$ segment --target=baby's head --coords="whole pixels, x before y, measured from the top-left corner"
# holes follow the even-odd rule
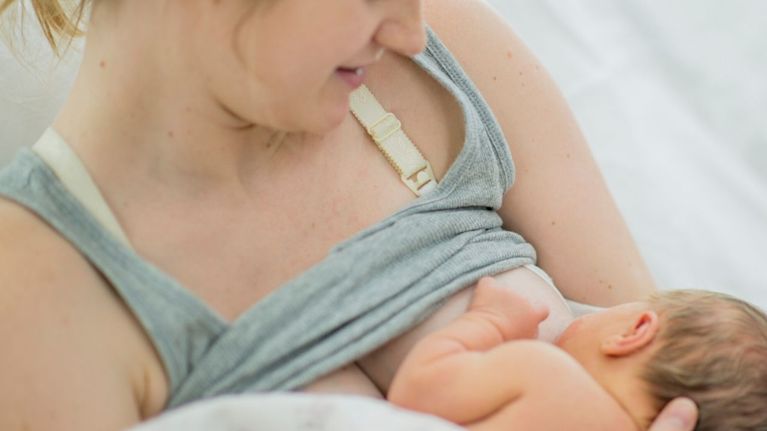
[[[577,319],[557,340],[557,344],[576,358],[613,397],[645,428],[667,402],[680,395],[694,399],[701,411],[697,430],[767,430],[767,316],[753,305],[729,296],[712,292],[684,290],[665,292],[654,295],[646,301],[626,304]]]

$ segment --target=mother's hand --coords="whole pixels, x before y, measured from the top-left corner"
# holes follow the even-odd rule
[[[673,400],[664,408],[650,427],[648,431],[692,431],[697,421],[698,410],[694,402],[689,399],[680,397]]]

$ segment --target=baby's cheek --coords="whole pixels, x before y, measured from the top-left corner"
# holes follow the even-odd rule
[[[554,344],[566,350],[566,346],[572,339],[574,335],[578,330],[582,323],[583,316],[571,322],[569,326],[566,327],[555,341]]]

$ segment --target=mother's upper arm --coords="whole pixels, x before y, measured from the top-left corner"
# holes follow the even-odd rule
[[[0,199],[0,430],[118,430],[139,421],[136,398],[131,386],[128,370],[125,346],[130,344],[106,317],[111,310],[99,300],[100,295],[84,294],[100,287],[91,273],[80,271],[85,262],[60,239],[45,232],[47,228]]]
[[[490,106],[506,137],[516,166],[516,183],[506,195],[500,213],[506,227],[521,234],[537,248],[539,265],[549,273],[566,296],[579,301],[600,305],[609,305],[639,298],[654,290],[654,283],[610,194],[569,108],[555,84],[537,60],[514,34],[506,22],[482,0],[426,0],[425,15],[429,24],[456,57]]]

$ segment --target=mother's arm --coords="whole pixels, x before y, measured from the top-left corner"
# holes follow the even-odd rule
[[[59,236],[44,222],[20,207],[0,198],[0,430],[59,431],[119,430],[138,423],[148,412],[142,411],[149,377],[138,358],[146,342],[135,320],[103,278],[71,244]]]
[[[606,306],[641,298],[656,289],[653,280],[610,194],[586,143],[565,101],[550,77],[500,16],[481,0],[426,0],[425,18],[462,65],[491,107],[505,134],[517,169],[515,184],[505,197],[500,213],[506,228],[521,234],[537,249],[539,266],[549,273],[565,296],[580,302]]]

